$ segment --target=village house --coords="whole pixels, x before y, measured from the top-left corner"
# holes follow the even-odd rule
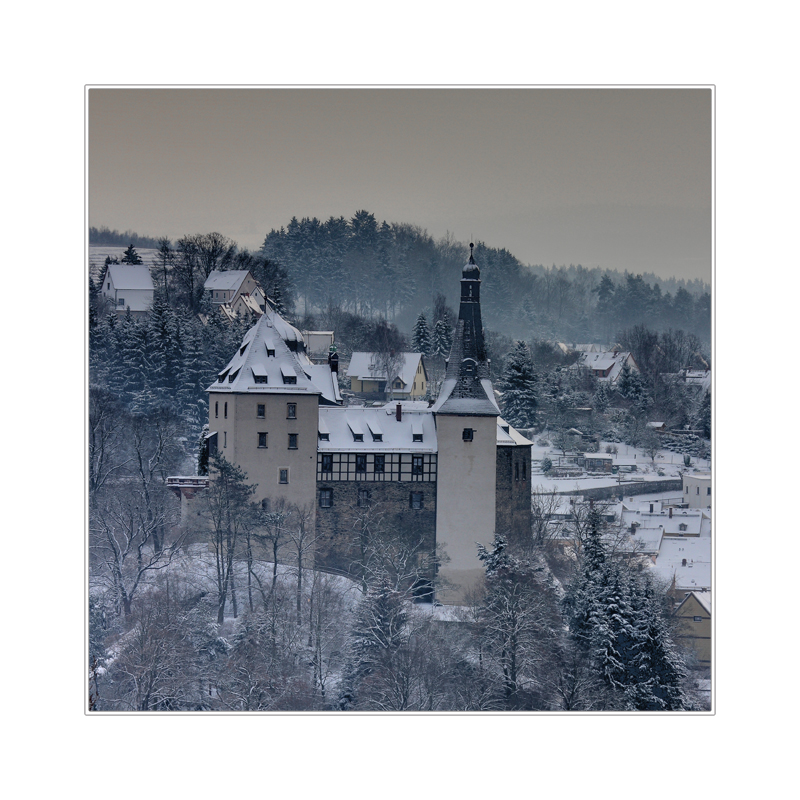
[[[422,353],[402,353],[391,382],[388,378],[380,354],[368,352],[353,352],[346,374],[351,383],[351,391],[366,395],[382,394],[391,395],[397,399],[416,399],[424,397],[427,392],[428,378]],[[391,383],[388,389],[386,383]]]
[[[154,287],[149,268],[143,265],[123,264],[109,264],[106,268],[102,281],[100,292],[111,308],[118,314],[124,314],[129,311],[132,316],[142,316],[148,313],[153,303]]]
[[[266,307],[265,294],[249,270],[232,270],[224,271],[214,270],[209,275],[204,284],[204,289],[208,294],[213,305],[217,306],[225,304],[229,305],[234,314],[245,312],[249,313],[253,310],[248,303],[245,307],[239,302],[245,296],[251,297],[257,308],[263,313]]]
[[[690,645],[694,651],[701,666],[711,666],[711,591],[689,591],[675,610],[673,615],[680,620],[677,635],[677,639]]]
[[[529,534],[531,516],[531,442],[502,420],[490,379],[480,308],[480,271],[471,255],[462,273],[460,309],[444,383],[435,405],[407,400],[374,407],[342,405],[332,353],[327,363],[315,363],[308,355],[305,336],[268,305],[264,314],[247,333],[236,353],[209,388],[209,447],[243,469],[256,488],[255,498],[268,508],[281,501],[306,510],[315,532],[317,564],[340,571],[350,569],[358,546],[356,532],[366,523],[417,541],[427,572],[420,588],[444,603],[460,603],[481,583],[484,571],[475,542],[491,547],[496,531],[511,536]],[[424,394],[427,378],[420,354],[411,354],[399,376],[406,395]],[[447,558],[437,568],[434,553],[444,552]],[[360,381],[375,373],[357,371]],[[182,492],[176,478],[172,489]]]
[[[684,501],[690,508],[699,509],[711,508],[711,502],[712,480],[710,472],[693,472],[682,475],[683,483]]]
[[[615,385],[619,378],[623,368],[627,365],[632,372],[640,372],[639,368],[631,352],[613,350],[611,351],[589,352],[582,352],[574,367],[576,369],[586,369],[600,382]]]

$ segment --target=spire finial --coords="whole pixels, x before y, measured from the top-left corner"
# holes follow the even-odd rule
[[[476,264],[473,257],[473,253],[474,243],[470,242],[469,246],[470,248],[470,254],[469,261],[468,263],[472,264]]]

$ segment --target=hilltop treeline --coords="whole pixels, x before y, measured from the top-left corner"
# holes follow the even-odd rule
[[[401,329],[409,330],[421,309],[431,308],[437,295],[443,294],[451,305],[458,306],[460,270],[470,254],[467,245],[449,236],[436,240],[420,227],[403,223],[378,222],[374,214],[362,209],[350,219],[332,217],[324,222],[316,218],[292,218],[287,226],[267,233],[260,254],[286,271],[303,312],[333,304],[363,316],[381,316],[394,320]],[[611,341],[621,329],[644,323],[658,329],[680,328],[710,341],[710,293],[700,281],[685,282],[672,279],[664,284],[673,290],[664,290],[654,277],[572,265],[565,267],[526,266],[505,248],[492,248],[479,241],[473,253],[483,275],[482,304],[485,325],[508,336],[573,341]]]
[[[105,226],[98,227],[89,227],[89,245],[124,246],[133,245],[140,248],[157,248],[159,245],[159,239],[151,237],[143,236],[129,230],[121,232],[116,229],[112,230]]]

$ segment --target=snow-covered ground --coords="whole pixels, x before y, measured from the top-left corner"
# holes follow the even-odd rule
[[[599,454],[606,454],[606,447],[616,448],[618,452],[614,456],[614,463],[636,465],[637,470],[620,476],[612,474],[600,475],[585,475],[574,477],[551,477],[538,472],[539,462],[546,457],[556,464],[563,455],[559,449],[551,445],[545,446],[534,443],[531,449],[533,466],[532,483],[532,491],[557,492],[567,492],[592,488],[603,488],[621,485],[623,487],[626,482],[638,482],[680,478],[681,474],[688,470],[706,471],[710,469],[710,463],[708,459],[692,458],[691,467],[687,468],[682,454],[664,450],[659,452],[654,463],[644,450],[620,443],[600,442]],[[541,436],[535,440],[542,440]]]

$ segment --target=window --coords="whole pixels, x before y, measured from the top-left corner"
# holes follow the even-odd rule
[[[296,404],[290,402],[287,406],[287,419],[296,419]]]
[[[118,306],[124,306],[125,304],[124,299],[122,298],[118,298],[117,303]]]
[[[423,509],[424,507],[423,492],[410,492],[410,505],[411,509]]]
[[[227,431],[225,431],[224,434],[224,440],[223,447],[227,448]]]
[[[710,496],[711,494],[711,487],[707,487],[707,495]]]
[[[274,357],[275,355],[275,350],[273,349],[267,348],[267,356],[270,357]]]
[[[267,448],[267,438],[268,434],[265,432],[258,432],[258,448]]]
[[[298,449],[298,434],[294,433],[290,433],[288,436],[288,449]]]
[[[256,384],[267,384],[268,382],[268,376],[266,375],[255,375],[254,380]]]
[[[522,463],[522,480],[524,481],[527,479],[526,474],[526,463],[524,460]]]
[[[287,385],[296,384],[297,382],[297,375],[287,375],[283,374],[283,383]]]
[[[700,616],[693,616],[693,621],[696,622],[700,622],[702,621],[702,617]]]
[[[329,433],[325,432],[318,432],[318,437],[320,441],[329,441]]]
[[[238,375],[239,370],[237,370],[233,372],[228,376],[228,383],[232,383]]]
[[[470,428],[464,428],[462,434],[462,441],[473,441],[474,431]]]
[[[279,484],[289,484],[289,468],[279,468]]]
[[[412,436],[412,441],[415,442],[422,442],[423,440],[423,434],[421,433],[413,433]]]
[[[226,401],[224,404],[224,418],[228,419],[228,404]]]
[[[363,442],[363,433],[353,433],[353,438],[355,442]]]
[[[683,532],[686,531],[688,526],[684,523],[681,523],[679,526],[679,531]]]
[[[374,442],[382,442],[382,433],[372,433],[372,438]]]
[[[423,457],[420,455],[413,455],[412,458],[412,475],[423,475]]]
[[[333,493],[333,489],[320,489],[319,500],[319,506],[322,508],[328,508],[332,507]]]
[[[262,419],[266,418],[265,417],[265,404],[258,404],[257,407],[257,418]]]
[[[374,455],[374,473],[383,473],[385,470],[385,455]]]
[[[356,454],[356,472],[366,472],[366,454]]]
[[[685,488],[685,493],[688,494],[689,492],[689,488],[687,485]]]
[[[218,402],[215,402],[215,418],[218,418],[218,406],[219,406]]]
[[[333,458],[332,454],[322,454],[321,463],[321,467],[322,471],[327,472],[332,471],[333,465]]]
[[[515,481],[519,481],[519,464],[518,462],[514,464],[514,479]]]
[[[358,499],[357,503],[359,507],[365,507],[369,505],[370,495],[369,490],[363,489],[358,489]]]
[[[107,285],[107,290],[110,290],[110,282],[108,282]]]
[[[698,485],[696,488],[696,494],[698,495],[700,494],[699,490],[700,488]]]

